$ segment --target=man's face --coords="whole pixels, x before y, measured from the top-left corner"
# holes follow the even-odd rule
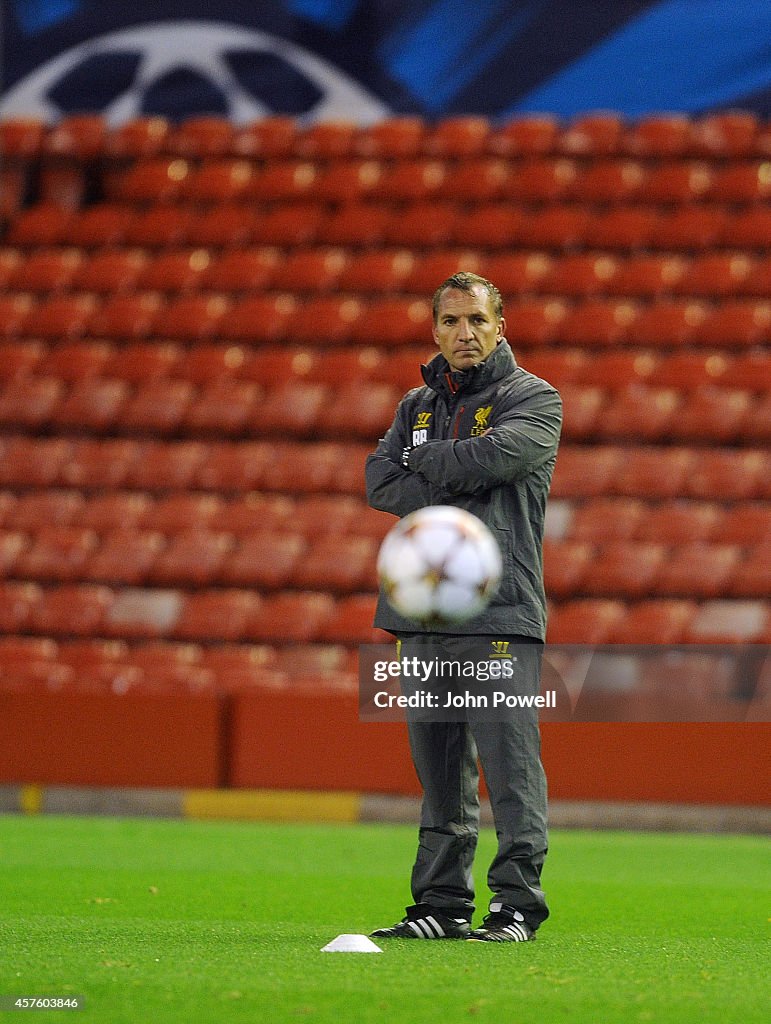
[[[482,286],[475,285],[470,294],[454,288],[448,289],[441,295],[436,323],[433,328],[433,337],[442,354],[453,370],[466,370],[486,359],[493,351],[503,336],[505,321],[496,319],[491,298]]]

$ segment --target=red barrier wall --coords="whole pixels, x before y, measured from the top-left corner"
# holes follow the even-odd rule
[[[9,782],[94,786],[165,787],[217,787],[224,780],[223,699],[213,694],[112,694],[0,692],[0,781]]]
[[[331,691],[249,689],[228,697],[212,694],[98,694],[0,691],[0,782],[96,786],[280,788],[418,794],[404,723],[360,723],[355,694]],[[771,729],[768,723],[543,723],[543,756],[553,800],[653,801],[667,803],[764,805],[768,803],[767,762]]]

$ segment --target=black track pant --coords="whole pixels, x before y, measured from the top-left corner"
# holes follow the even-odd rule
[[[491,909],[500,903],[518,909],[534,929],[549,915],[539,878],[547,850],[547,798],[545,774],[541,763],[538,711],[533,708],[478,710],[473,707],[449,713],[462,720],[434,721],[428,713],[408,714],[408,729],[413,760],[423,791],[418,853],[410,879],[414,903],[429,903],[451,916],[470,917],[475,908],[472,869],[479,828],[478,760],[482,768],[490,799],[498,841],[498,851],[488,871],[488,885],[492,892]],[[473,654],[508,640],[510,651],[516,651],[517,672],[508,688],[511,692],[536,695],[539,691],[543,645],[529,637],[473,637]],[[421,634],[401,637],[400,657],[457,659],[468,653],[469,638]]]

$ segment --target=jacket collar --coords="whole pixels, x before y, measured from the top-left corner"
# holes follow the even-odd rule
[[[444,356],[440,352],[426,364],[421,366],[421,372],[426,385],[438,392],[452,396],[462,389],[465,392],[474,392],[482,390],[490,384],[507,376],[517,367],[516,359],[505,337],[496,347],[486,360],[464,371],[452,370]]]

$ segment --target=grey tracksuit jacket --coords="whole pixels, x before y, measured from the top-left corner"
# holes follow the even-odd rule
[[[545,639],[546,603],[543,582],[542,545],[546,502],[556,458],[562,419],[560,395],[551,385],[518,366],[510,347],[504,338],[486,360],[467,371],[453,371],[440,353],[421,369],[426,384],[407,393],[398,406],[393,423],[365,464],[368,504],[401,517],[425,505],[454,505],[471,511],[493,531],[503,554],[504,574],[498,592],[484,612],[467,622],[450,626],[444,631],[455,634],[519,635]],[[419,633],[415,623],[400,617],[380,595],[374,625],[393,633]],[[401,462],[404,448],[410,447],[407,469]]]

